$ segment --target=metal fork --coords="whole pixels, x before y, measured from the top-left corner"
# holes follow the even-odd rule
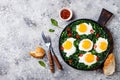
[[[59,61],[56,55],[55,54],[55,53],[52,46],[51,38],[49,37],[48,37],[50,41],[51,45],[50,43],[50,49],[53,54],[53,59],[55,62],[58,68],[58,69],[62,70],[63,69],[62,66]]]
[[[49,46],[49,49],[52,54],[51,53],[53,59],[53,58],[58,68],[59,69],[62,70],[63,68],[62,68],[62,65],[60,63],[56,55],[56,56],[52,46],[51,38],[48,36],[46,37],[45,36],[44,33],[42,32],[42,36],[45,42],[46,41],[45,43],[46,43],[47,46]],[[47,40],[47,41],[46,40]]]
[[[54,73],[54,65],[52,55],[50,50],[51,42],[49,37],[45,36],[43,32],[42,33],[42,37],[45,43],[49,50],[48,52],[48,56],[50,68],[51,72]]]

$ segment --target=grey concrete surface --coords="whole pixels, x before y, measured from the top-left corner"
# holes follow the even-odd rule
[[[120,51],[119,53],[120,47],[120,0],[0,0],[0,80],[120,80]],[[63,28],[69,23],[74,20],[82,18],[94,19],[93,20],[97,21],[99,16],[102,9],[103,8],[104,8],[112,12],[114,15],[113,19],[107,25],[107,27],[111,32],[114,39],[114,52],[116,59],[116,73],[111,76],[106,77],[103,73],[101,69],[99,69],[92,71],[86,71],[76,70],[68,66],[62,59],[59,52],[58,47],[58,42],[60,34],[62,30],[62,29],[55,27],[51,25],[50,20],[52,18],[56,19],[59,23],[59,25]],[[49,71],[49,67],[47,58],[46,57],[42,60],[47,64],[46,68],[42,68],[38,63],[39,59],[36,59],[32,57],[28,54],[29,52],[34,50],[36,46],[40,45],[41,46],[47,51],[47,49],[40,35],[42,31],[51,36],[55,53],[56,53],[64,69],[65,70],[61,71],[56,68],[56,72],[53,74]],[[66,7],[72,9],[75,17],[71,21],[67,22],[62,21],[59,17],[59,10],[64,7]],[[49,27],[50,28],[55,29],[55,32],[53,33],[48,32]]]

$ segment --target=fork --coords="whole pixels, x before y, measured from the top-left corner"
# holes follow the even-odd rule
[[[50,45],[50,49],[53,54],[53,59],[55,62],[58,68],[58,69],[62,70],[63,69],[62,66],[59,61],[57,57],[54,52],[52,45],[51,39],[52,38],[48,37],[51,44]]]
[[[54,73],[54,65],[52,55],[50,50],[51,42],[49,37],[45,36],[43,32],[42,33],[42,37],[45,43],[49,50],[48,51],[48,57],[50,68],[51,72]]]

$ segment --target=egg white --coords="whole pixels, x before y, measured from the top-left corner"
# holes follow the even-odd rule
[[[66,53],[67,58],[68,57],[71,55],[75,53],[76,49],[77,48],[73,45],[75,44],[73,44],[76,39],[72,38],[69,38],[65,41],[70,41],[72,44],[72,48],[68,50],[66,49],[62,50]],[[62,46],[63,46],[65,42],[64,42]]]
[[[85,23],[81,23],[84,24],[87,26],[87,31],[85,32],[81,32],[78,30],[79,28],[80,23],[79,25],[76,25],[76,32],[80,35],[86,34],[87,35],[91,34],[91,32],[89,31],[93,30],[92,26],[89,22],[89,24]]]
[[[85,59],[85,58],[87,54],[91,54],[91,52],[88,52],[86,53],[82,56],[80,57],[79,55],[79,61],[80,63],[84,63],[86,65],[90,66],[98,61],[96,59],[97,57],[98,56],[94,55],[94,61],[90,63],[86,62]]]
[[[84,39],[80,41],[79,46],[79,50],[88,51],[90,51],[93,47],[93,42],[89,39]],[[86,49],[82,47],[82,45],[85,40],[88,40],[91,44],[90,48]]]
[[[98,39],[95,44],[96,46],[97,47],[93,49],[97,50],[95,51],[99,53],[106,51],[107,50],[103,50],[99,48],[99,43],[102,42],[106,42],[108,46],[108,42],[107,39],[101,37],[99,38]]]

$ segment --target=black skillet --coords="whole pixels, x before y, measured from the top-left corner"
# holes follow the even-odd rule
[[[102,11],[99,18],[97,22],[90,19],[78,19],[81,20],[86,20],[91,21],[101,26],[108,35],[109,37],[108,38],[110,42],[109,41],[110,45],[109,50],[107,54],[104,59],[105,60],[101,60],[103,61],[97,66],[90,69],[83,69],[85,68],[81,69],[77,68],[71,65],[67,62],[62,54],[61,47],[60,42],[61,44],[61,37],[62,33],[66,30],[67,26],[70,25],[75,22],[75,21],[72,22],[65,27],[60,36],[59,43],[59,50],[62,57],[65,62],[70,66],[76,69],[81,70],[93,70],[98,68],[103,64],[107,57],[109,53],[111,53],[113,50],[113,40],[112,36],[110,32],[106,27],[105,24],[106,26],[106,24],[112,16],[113,14],[105,9],[102,9]],[[77,21],[79,20],[75,20]]]

